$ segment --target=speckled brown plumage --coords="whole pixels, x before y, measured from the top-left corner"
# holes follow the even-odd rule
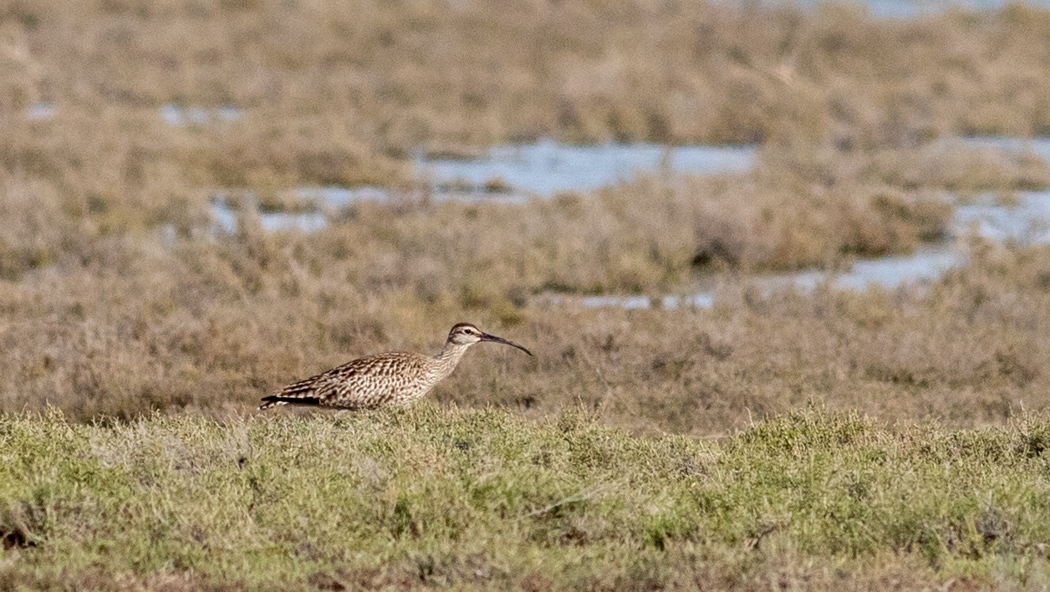
[[[354,360],[322,373],[286,386],[279,393],[263,398],[259,410],[287,404],[346,409],[372,409],[390,405],[406,405],[423,396],[440,381],[451,374],[468,348],[479,341],[490,341],[510,345],[532,355],[527,349],[502,338],[487,334],[468,323],[459,323],[452,328],[442,352],[434,356],[400,352],[383,353]]]

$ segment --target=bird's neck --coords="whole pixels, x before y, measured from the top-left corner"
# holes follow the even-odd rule
[[[445,344],[441,352],[434,357],[438,363],[437,368],[439,380],[444,378],[451,374],[463,356],[470,345],[456,344],[450,341]]]

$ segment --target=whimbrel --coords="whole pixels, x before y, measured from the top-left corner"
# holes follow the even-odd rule
[[[509,345],[532,355],[526,348],[499,337],[488,334],[469,323],[459,323],[452,327],[442,351],[434,356],[401,352],[384,353],[357,359],[322,373],[286,386],[279,393],[263,398],[259,410],[287,404],[343,409],[372,409],[385,406],[406,405],[423,396],[437,383],[451,374],[466,351],[472,344],[488,341]]]

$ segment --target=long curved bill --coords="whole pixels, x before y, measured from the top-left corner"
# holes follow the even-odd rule
[[[486,333],[482,333],[481,337],[481,341],[488,341],[505,344],[519,349],[527,354],[531,356],[534,356],[529,350],[522,346],[505,339],[492,335]]]

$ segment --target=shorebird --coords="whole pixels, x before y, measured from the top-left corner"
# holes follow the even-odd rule
[[[401,352],[383,353],[357,359],[314,376],[288,385],[276,394],[263,398],[260,410],[282,405],[298,405],[342,409],[373,409],[386,406],[406,405],[423,396],[440,381],[451,374],[469,347],[483,341],[502,343],[519,349],[531,356],[528,349],[500,337],[488,334],[469,323],[459,323],[452,327],[442,351],[434,356]]]

